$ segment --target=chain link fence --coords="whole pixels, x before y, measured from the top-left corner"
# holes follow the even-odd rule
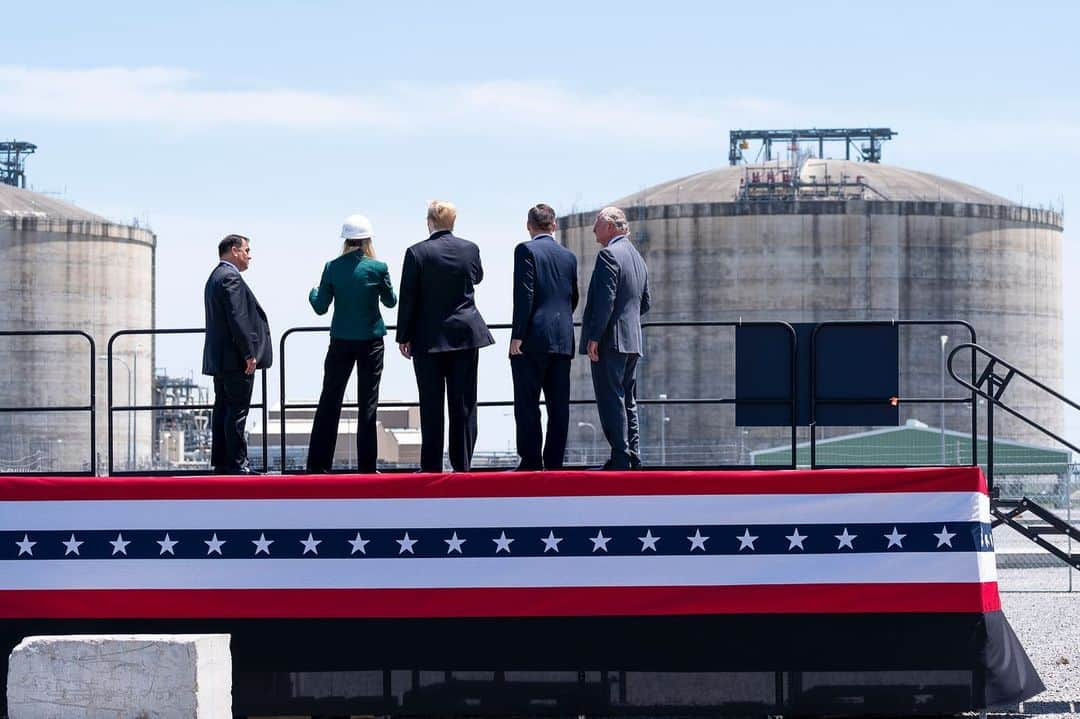
[[[1067,566],[1051,554],[1010,527],[1002,525],[993,530],[997,561],[999,586],[1002,591],[1080,591],[1080,572]],[[1080,464],[1070,463],[1060,475],[1040,475],[1010,476],[1008,466],[996,467],[997,483],[1001,497],[1010,499],[1029,498],[1075,527],[1080,528]],[[1070,554],[1080,554],[1080,547],[1066,535],[1042,533],[1043,538]],[[1016,518],[1021,524],[1036,528],[1046,523],[1029,514]]]

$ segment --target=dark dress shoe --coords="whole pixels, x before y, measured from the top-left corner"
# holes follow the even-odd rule
[[[518,472],[528,472],[543,471],[542,465],[535,465],[529,464],[521,463],[511,471]]]

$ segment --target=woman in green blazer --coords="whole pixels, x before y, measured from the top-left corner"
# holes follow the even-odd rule
[[[385,327],[378,303],[393,308],[397,301],[391,282],[387,265],[375,258],[371,221],[362,215],[352,215],[345,220],[341,235],[344,241],[342,254],[325,265],[319,286],[310,291],[309,302],[317,314],[324,315],[333,301],[334,309],[330,332],[330,343],[324,366],[324,381],[311,432],[306,470],[315,473],[329,472],[332,468],[344,392],[353,366],[357,367],[358,419],[356,437],[359,472],[375,473],[377,464],[376,420],[380,380],[383,367]]]

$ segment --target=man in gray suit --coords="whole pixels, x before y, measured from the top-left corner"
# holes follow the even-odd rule
[[[623,210],[606,206],[598,215],[593,228],[597,241],[602,247],[598,254],[589,287],[582,323],[580,353],[588,355],[591,361],[591,373],[601,426],[611,449],[610,459],[604,464],[604,469],[637,469],[641,467],[636,390],[636,369],[643,348],[641,318],[650,308],[646,264],[629,237],[629,225]]]

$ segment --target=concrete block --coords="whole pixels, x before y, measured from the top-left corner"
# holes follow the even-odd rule
[[[15,648],[10,657],[7,685],[8,719],[231,719],[232,666],[228,634],[206,634],[202,635],[80,635],[27,637]]]

